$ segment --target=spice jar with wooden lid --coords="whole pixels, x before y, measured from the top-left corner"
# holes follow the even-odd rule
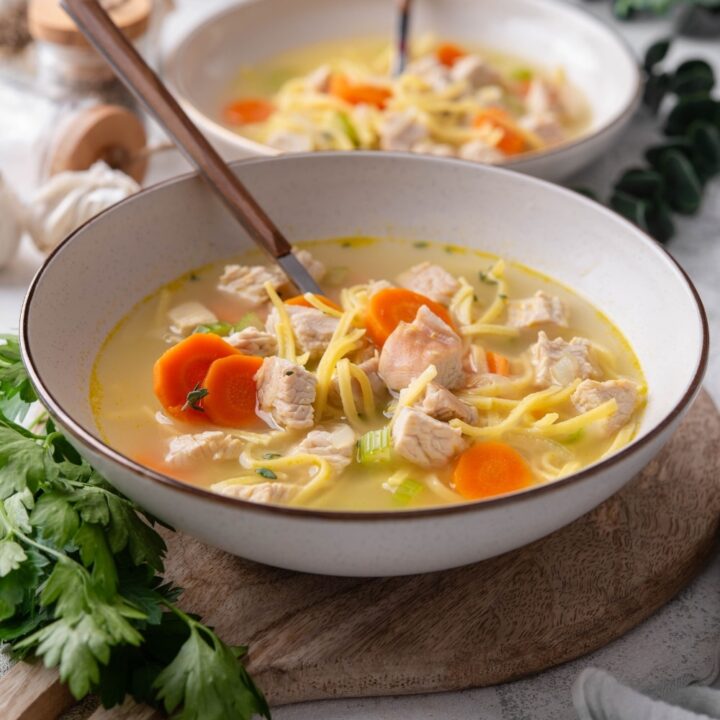
[[[28,21],[30,33],[36,42],[36,58],[39,83],[58,85],[68,89],[96,88],[117,83],[110,67],[102,57],[93,49],[69,16],[60,6],[57,0],[30,0],[28,8]],[[152,0],[99,0],[116,24],[130,40],[137,44],[141,44],[148,31],[152,9]]]

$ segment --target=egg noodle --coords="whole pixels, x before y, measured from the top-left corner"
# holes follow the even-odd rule
[[[105,405],[103,421],[141,428],[151,424],[167,468],[183,481],[194,471],[191,461],[201,457],[211,468],[205,485],[214,491],[243,499],[320,507],[350,507],[332,503],[341,483],[355,484],[347,493],[376,493],[367,510],[386,506],[388,492],[398,504],[419,507],[470,499],[461,482],[462,461],[504,446],[515,452],[534,482],[552,482],[616,452],[633,440],[640,427],[639,412],[648,391],[632,354],[619,352],[612,325],[605,331],[596,331],[605,318],[582,299],[572,305],[572,293],[558,285],[552,296],[545,293],[549,278],[539,285],[536,274],[521,275],[516,262],[477,260],[477,270],[449,245],[438,245],[435,265],[423,260],[432,242],[407,243],[408,254],[424,261],[407,271],[401,263],[396,286],[384,280],[361,282],[370,272],[356,270],[345,253],[354,245],[347,239],[330,257],[345,269],[344,286],[326,283],[331,298],[307,293],[288,301],[285,287],[265,282],[262,309],[228,303],[217,284],[217,276],[198,272],[206,286],[187,282],[193,292],[177,298],[180,283],[163,288],[148,302],[142,331],[159,347],[164,337],[171,350],[184,341],[192,349],[194,333],[210,333],[228,338],[252,321],[259,335],[248,334],[254,349],[234,348],[242,353],[270,353],[304,369],[286,369],[283,387],[279,402],[307,413],[287,421],[258,389],[257,363],[248,363],[249,407],[269,428],[255,432],[253,423],[214,421],[207,398],[192,417],[177,413],[177,406],[161,402],[161,412],[146,395],[130,407],[118,400],[124,379],[114,364],[102,387],[114,400]],[[179,299],[185,305],[205,299],[212,323],[168,326],[169,311]],[[536,301],[546,313],[560,306],[567,315],[543,326],[516,320]],[[441,462],[405,454],[398,438],[403,434],[424,451],[439,451]],[[450,290],[437,289],[438,273],[419,282],[416,274],[446,262]],[[423,304],[455,331],[427,322],[416,311]],[[207,380],[205,396],[222,399],[224,388]],[[196,338],[197,346],[224,349],[218,338]],[[214,451],[220,428],[231,452]],[[415,86],[406,78],[400,98],[412,98]],[[633,400],[609,392],[632,385]],[[327,98],[317,104],[319,112],[334,106]],[[236,396],[228,393],[228,403],[246,392],[239,382]],[[167,337],[168,330],[185,335],[182,341]]]

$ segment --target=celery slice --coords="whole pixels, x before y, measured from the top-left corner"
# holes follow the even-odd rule
[[[369,464],[389,461],[392,457],[392,446],[391,435],[389,425],[377,430],[373,430],[362,435],[358,443],[357,456],[358,463],[363,464]]]
[[[398,504],[407,504],[424,489],[424,484],[410,478],[406,478],[396,489],[393,494],[393,501]]]

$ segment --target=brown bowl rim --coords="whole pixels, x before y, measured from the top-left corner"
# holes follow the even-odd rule
[[[666,249],[637,227],[611,210],[571,190],[537,178],[505,169],[457,159],[431,158],[405,153],[379,153],[372,151],[348,151],[322,154],[323,159],[396,159],[408,162],[455,164],[485,172],[511,175],[532,185],[544,186],[582,204],[592,204],[595,210],[610,216],[665,257],[679,272],[694,299],[702,330],[702,345],[698,362],[692,379],[681,399],[653,428],[615,454],[581,471],[553,481],[503,495],[462,503],[409,510],[367,511],[325,510],[257,503],[227,496],[185,483],[139,464],[111,447],[73,418],[56,399],[44,382],[37,368],[29,342],[31,305],[38,287],[56,259],[87,228],[101,221],[117,207],[159,189],[200,177],[194,171],[179,175],[144,189],[100,213],[80,226],[63,240],[46,259],[33,278],[22,305],[20,320],[21,355],[31,381],[41,402],[62,427],[79,442],[104,458],[117,464],[131,473],[173,490],[194,496],[202,500],[253,512],[292,517],[336,521],[404,521],[467,513],[511,504],[521,499],[559,492],[568,486],[591,478],[617,465],[651,443],[679,418],[697,395],[707,366],[709,353],[709,327],[705,308],[696,287],[683,268]],[[319,153],[305,153],[277,157],[251,158],[230,163],[231,167],[259,164],[297,162],[318,159]]]

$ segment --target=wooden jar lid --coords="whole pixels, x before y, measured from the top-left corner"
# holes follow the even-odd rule
[[[56,140],[49,156],[48,167],[51,176],[64,171],[76,171],[85,170],[101,159],[111,167],[122,171],[140,183],[147,169],[146,134],[142,121],[136,114],[124,107],[112,105],[97,105],[81,111],[70,119],[65,130]]]
[[[30,0],[28,8],[28,22],[30,32],[34,39],[46,41],[66,46],[89,47],[89,44],[77,27],[74,22],[60,6],[58,0]],[[102,4],[108,11],[113,20],[129,39],[133,40],[144,34],[147,29],[151,12],[151,0],[105,0]]]

